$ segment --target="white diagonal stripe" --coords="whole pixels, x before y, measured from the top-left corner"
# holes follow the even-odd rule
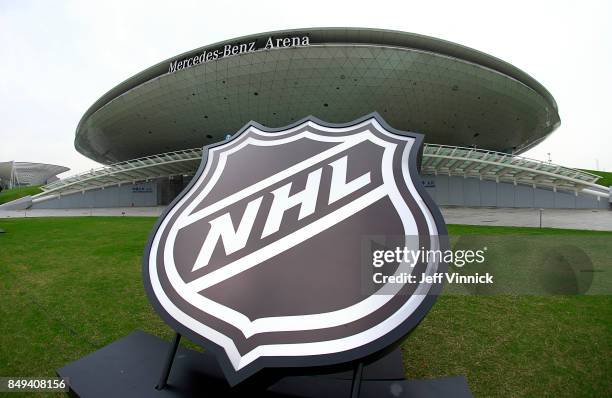
[[[331,227],[337,224],[363,209],[364,209],[387,195],[386,187],[381,185],[348,204],[296,231],[254,252],[212,272],[192,281],[187,284],[190,290],[198,292],[232,277],[261,263],[289,249]]]
[[[185,217],[181,220],[177,221],[179,230],[207,216],[227,207],[240,200],[294,175],[312,166],[367,140],[368,136],[363,133],[356,135],[349,140],[335,146],[312,157],[294,165],[257,183],[250,186],[204,208]]]

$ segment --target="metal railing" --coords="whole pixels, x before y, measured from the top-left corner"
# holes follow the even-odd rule
[[[425,144],[421,172],[425,174],[445,174],[452,176],[477,177],[481,179],[510,182],[518,184],[575,190],[580,190],[586,187],[599,189],[606,188],[595,183],[601,177],[591,173],[521,156],[481,149],[431,144]]]
[[[588,188],[603,192],[606,188],[595,183],[600,177],[594,174],[542,161],[495,151],[444,145],[424,144],[421,173],[427,175],[446,174],[450,176],[476,177],[482,179],[507,182],[526,185],[568,190],[576,192]],[[62,194],[83,191],[128,183],[132,183],[176,175],[188,175],[196,172],[202,157],[202,148],[194,148],[143,157],[98,168],[50,183],[42,187],[43,193],[36,195]]]
[[[37,196],[46,195],[57,192],[61,193],[87,190],[125,183],[143,181],[147,181],[151,179],[193,173],[199,165],[202,155],[202,148],[194,148],[148,156],[118,163],[94,169],[60,180],[53,182],[42,187],[43,192]]]

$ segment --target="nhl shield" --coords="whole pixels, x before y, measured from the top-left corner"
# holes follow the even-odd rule
[[[434,302],[436,286],[432,283],[397,284],[364,294],[362,272],[364,236],[416,236],[419,249],[443,249],[440,237],[446,233],[442,216],[422,185],[416,166],[422,135],[394,130],[375,113],[347,125],[328,124],[311,117],[286,128],[268,129],[252,121],[229,140],[204,148],[202,164],[189,185],[165,211],[152,231],[144,257],[143,272],[147,294],[156,311],[177,331],[215,353],[230,384],[235,384],[264,368],[321,366],[345,363],[372,355],[395,344],[418,324]],[[409,272],[418,277],[444,272],[445,264],[433,258],[412,266]],[[392,273],[400,273],[402,263]]]

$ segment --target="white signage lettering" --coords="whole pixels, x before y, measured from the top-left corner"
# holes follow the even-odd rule
[[[257,41],[251,41],[246,43],[232,44],[227,44],[220,48],[212,50],[206,50],[202,53],[197,55],[182,59],[178,59],[170,62],[169,66],[168,73],[172,73],[211,61],[226,57],[262,50],[268,50],[276,48],[281,48],[305,46],[310,45],[310,40],[308,36],[294,36],[292,37],[276,38],[268,37],[263,47],[257,47]]]

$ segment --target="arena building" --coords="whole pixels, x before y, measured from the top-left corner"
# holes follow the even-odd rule
[[[376,111],[394,128],[423,133],[427,143],[423,150],[421,169],[423,183],[439,205],[519,207],[609,208],[610,189],[597,184],[598,176],[547,162],[532,160],[519,155],[543,140],[561,124],[558,109],[553,96],[532,77],[509,63],[473,49],[439,39],[403,32],[355,28],[313,28],[255,34],[205,46],[161,62],[137,74],[108,91],[86,111],[76,128],[75,147],[80,153],[106,166],[48,184],[43,193],[34,197],[29,205],[36,208],[151,206],[168,204],[186,184],[200,164],[202,146],[225,139],[251,120],[269,127],[283,127],[311,115],[327,122],[345,123]]]
[[[58,180],[57,175],[70,170],[69,168],[52,164],[24,162],[7,161],[9,162],[0,162],[0,187],[7,189],[23,186],[41,185],[50,183]]]

